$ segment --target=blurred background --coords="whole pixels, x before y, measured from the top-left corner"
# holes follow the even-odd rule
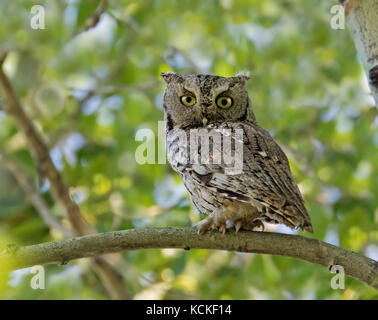
[[[142,143],[134,140],[137,129],[150,128],[157,134],[158,120],[163,120],[162,99],[164,84],[159,74],[164,71],[187,73],[205,72],[229,77],[240,71],[249,72],[252,78],[247,85],[258,122],[276,138],[289,157],[294,175],[305,198],[315,232],[306,235],[378,259],[378,115],[348,29],[331,29],[331,8],[338,1],[292,0],[283,1],[237,0],[208,1],[192,0],[108,1],[106,8],[101,8],[101,1],[76,0],[52,1],[5,0],[0,2],[0,49],[12,49],[3,65],[28,114],[48,144],[52,158],[88,222],[99,232],[149,226],[190,226],[201,219],[192,207],[179,177],[166,164],[138,165],[134,159],[135,149]],[[329,284],[333,275],[324,267],[284,257],[205,250],[181,250],[166,249],[123,252],[116,268],[123,274],[125,288],[132,299],[377,299],[375,290],[346,276],[344,290],[333,290]],[[11,272],[6,286],[0,289],[0,299],[109,299],[101,280],[91,267],[91,260],[83,259],[62,266],[46,265],[46,290],[32,290],[30,268]],[[65,238],[60,230],[48,227],[4,162],[0,161],[0,241],[26,245]],[[1,110],[3,100],[0,95],[0,147],[39,191],[53,217],[69,228],[64,210],[52,199],[49,183],[38,179],[36,164],[23,135],[12,118]],[[31,29],[32,5],[43,5],[45,13],[45,30]],[[270,227],[271,231],[303,234],[282,226]]]

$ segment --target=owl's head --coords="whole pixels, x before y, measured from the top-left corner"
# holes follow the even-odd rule
[[[233,121],[246,121],[255,122],[255,119],[250,101],[247,92],[245,88],[245,84],[249,77],[245,75],[240,75],[228,78],[212,75],[203,74],[195,75],[182,75],[171,72],[163,72],[162,76],[167,85],[164,96],[163,103],[168,131],[174,127],[185,128],[192,128],[203,127],[214,122]]]

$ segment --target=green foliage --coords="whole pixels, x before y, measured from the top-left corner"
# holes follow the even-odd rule
[[[5,68],[28,114],[47,140],[54,160],[86,218],[99,232],[145,226],[189,226],[200,219],[190,205],[180,179],[165,164],[138,165],[133,154],[140,143],[133,138],[138,128],[152,128],[157,134],[157,121],[163,119],[161,102],[164,86],[159,73],[171,70],[184,73],[201,71],[227,76],[248,70],[252,77],[248,87],[258,121],[273,133],[288,153],[295,177],[304,194],[315,232],[312,236],[378,259],[378,114],[367,92],[367,85],[348,30],[331,30],[330,23],[332,2],[306,1],[253,1],[233,0],[211,1],[179,1],[169,0],[111,1],[96,28],[74,36],[96,9],[100,1],[40,1],[46,12],[46,30],[33,30],[30,26],[32,1],[21,0],[0,2],[0,47],[12,49],[5,63]],[[163,249],[128,252],[123,254],[122,272],[129,292],[138,298],[195,299],[374,299],[375,291],[350,278],[346,279],[345,290],[334,290],[330,287],[331,273],[323,267],[287,258],[205,250],[188,251]],[[14,279],[1,293],[3,298],[42,299],[66,299],[107,298],[103,285],[90,269],[88,260],[74,261],[66,266],[47,266],[46,290],[31,290],[29,271],[14,273]],[[7,169],[0,162],[0,233],[23,245],[63,238],[58,231],[48,229]],[[22,136],[13,120],[0,110],[0,142],[38,187],[35,163]],[[55,217],[67,224],[63,210],[52,200],[47,182],[39,189]],[[291,232],[279,226],[278,232]]]

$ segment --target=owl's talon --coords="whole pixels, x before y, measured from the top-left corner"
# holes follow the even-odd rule
[[[240,229],[242,225],[242,223],[240,220],[235,223],[235,228],[237,234]]]
[[[196,224],[195,226],[194,224],[194,227],[197,231],[197,235],[200,235],[204,233],[207,229],[202,225],[200,225]]]
[[[219,228],[219,230],[224,236],[226,229],[225,225],[221,225]]]
[[[198,235],[203,234],[203,233],[211,228],[212,228],[213,224],[213,218],[212,216],[208,216],[208,217],[200,221],[193,226],[197,231],[197,233]]]

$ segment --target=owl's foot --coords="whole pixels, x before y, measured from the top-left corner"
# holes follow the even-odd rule
[[[264,226],[263,222],[259,220],[255,220],[251,221],[252,220],[244,217],[235,221],[234,220],[234,225],[236,233],[240,230],[254,231],[254,228],[261,227],[263,231],[264,230]]]
[[[213,221],[214,220],[211,214],[209,216],[195,224],[194,223],[194,227],[197,231],[197,234],[201,234],[208,230],[212,229]]]
[[[216,211],[207,216],[207,217],[194,225],[194,227],[197,231],[198,234],[201,234],[211,229],[217,229],[223,234],[225,234],[227,227],[227,218],[228,217],[221,213],[224,211]]]
[[[216,210],[210,214],[204,219],[194,225],[195,229],[197,230],[198,234],[201,234],[208,230],[213,229],[218,229],[223,235],[226,231],[226,230],[234,227],[236,232],[240,230],[252,231],[254,228],[261,227],[264,231],[264,225],[261,220],[258,219],[260,214],[258,210],[254,207],[249,204],[245,204],[238,202],[230,202],[225,206]]]

